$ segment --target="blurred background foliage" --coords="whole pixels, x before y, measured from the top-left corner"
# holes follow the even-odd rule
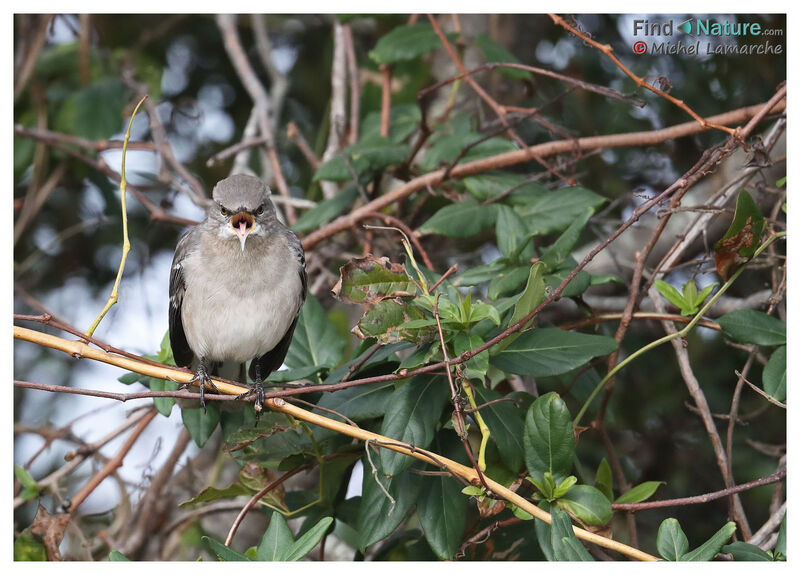
[[[208,15],[93,14],[82,46],[80,17],[58,14],[47,23],[43,46],[23,91],[14,99],[14,124],[97,140],[120,139],[137,95],[123,80],[123,70],[132,66],[136,79],[146,85],[177,157],[208,190],[231,171],[231,159],[207,166],[212,155],[241,140],[253,104],[226,55],[215,17]],[[43,307],[83,330],[103,305],[117,271],[120,249],[120,202],[117,182],[72,156],[17,133],[14,138],[14,194],[16,210],[33,181],[39,185],[63,163],[63,175],[14,246],[15,313],[41,313]],[[569,87],[553,79],[496,70],[476,76],[491,94],[506,105],[542,108],[541,116],[570,135],[585,136],[652,130],[690,120],[682,110],[662,99],[640,91],[610,61],[540,15],[461,15],[467,68],[485,62],[478,38],[485,35],[519,61],[636,95],[648,103],[643,109]],[[709,441],[698,416],[684,406],[688,399],[669,345],[628,366],[609,406],[606,421],[628,480],[635,484],[646,479],[665,480],[659,499],[718,490],[722,484]],[[312,168],[285,132],[293,121],[319,157],[325,149],[330,125],[332,16],[276,15],[266,18],[276,66],[289,78],[289,87],[275,133],[278,153],[292,196],[319,202],[323,198]],[[632,54],[632,19],[648,16],[580,15],[580,28],[611,47],[635,73],[667,87],[703,117],[766,101],[786,78],[786,51],[779,55],[672,57]],[[132,246],[119,303],[96,332],[98,338],[137,354],[155,353],[166,330],[168,265],[183,226],[155,219],[131,198],[128,217]],[[608,199],[610,207],[594,223],[598,236],[629,213],[636,193],[660,191],[693,165],[707,147],[722,140],[722,134],[712,131],[662,144],[609,150],[584,158],[574,170],[579,184]],[[762,399],[745,392],[739,412],[752,416],[734,435],[734,474],[740,484],[774,472],[776,459],[749,444],[785,445],[785,412],[764,409]],[[15,345],[15,379],[114,390],[119,371],[92,365],[28,344]],[[351,26],[359,72],[361,133],[377,123],[381,105],[381,77],[378,65],[369,55],[381,37],[407,21],[404,15],[339,16]],[[748,352],[729,348],[720,337],[703,332],[691,335],[687,347],[713,413],[728,413],[735,369],[741,369]],[[180,218],[202,220],[202,212],[181,192],[160,179],[159,156],[152,150],[130,150],[127,177],[155,205]],[[414,114],[419,90],[453,74],[443,49],[394,64],[391,107]],[[66,395],[43,398],[41,392],[14,390],[14,418],[19,425],[62,425],[102,403]],[[490,233],[463,238],[425,237],[423,241],[439,274],[456,261],[468,268],[492,258]],[[175,410],[128,466],[126,480],[136,485],[162,461],[181,422]],[[693,543],[704,540],[728,516],[725,498],[709,504],[672,509]],[[452,121],[480,134],[498,128],[494,115],[463,85],[458,93]],[[316,294],[350,351],[358,343],[348,331],[355,322],[352,307],[337,303],[328,293],[333,281],[315,283]],[[536,379],[539,392],[558,390],[574,415],[590,385],[575,385],[571,374]],[[434,559],[419,533],[403,532],[380,559]],[[33,49],[42,20],[30,15],[15,15],[15,62],[20,63]],[[752,526],[767,520],[772,490],[763,487],[741,494]],[[578,447],[580,461],[591,474],[606,453],[597,434],[584,433]],[[41,477],[60,466],[69,443],[58,440],[32,466],[32,475]],[[407,224],[416,229],[446,201],[435,197],[423,205],[415,198],[404,207]],[[633,351],[660,335],[658,325],[643,321],[632,326],[621,347]],[[652,549],[662,512],[638,513],[640,547]],[[108,488],[88,501],[99,525],[106,523],[119,495]],[[562,137],[526,120],[515,128],[525,142],[533,144]],[[25,463],[42,443],[41,437],[15,435],[15,463]],[[75,430],[104,428],[122,420],[123,406],[113,406]],[[785,30],[785,15],[732,15],[723,17]],[[358,234],[344,234],[331,241],[327,253],[359,253]],[[767,272],[743,278],[730,293],[742,296],[765,286]],[[513,548],[525,524],[498,531],[494,540],[498,550]],[[399,262],[402,252],[396,238],[376,239],[375,252]],[[239,18],[239,32],[252,62],[255,48],[248,17]],[[147,117],[142,113],[133,124],[133,141],[151,141]],[[14,523],[21,528],[31,523],[36,507],[30,503],[15,510]],[[88,153],[118,170],[119,149]],[[543,170],[533,162],[510,167],[510,172],[528,176]],[[347,258],[343,256],[323,262],[331,279]],[[538,548],[522,547],[518,559],[541,559]],[[450,91],[445,87],[433,108],[441,110]],[[260,80],[270,89],[270,77],[256,65]],[[596,333],[613,335],[612,326],[604,325]],[[256,157],[250,168],[264,172]],[[624,284],[615,293],[627,294]]]

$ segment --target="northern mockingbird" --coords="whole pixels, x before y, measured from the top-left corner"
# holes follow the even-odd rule
[[[195,377],[188,383],[200,382],[200,403],[204,408],[204,385],[218,393],[209,376],[222,361],[245,362],[252,359],[249,372],[255,386],[241,397],[256,393],[256,414],[263,408],[263,378],[281,366],[289,347],[301,308],[306,297],[307,279],[303,248],[296,235],[277,220],[274,207],[269,198],[269,188],[258,178],[241,174],[222,179],[214,188],[206,219],[183,236],[178,243],[171,268],[169,326],[171,347],[177,366],[190,366],[195,356],[199,361]]]

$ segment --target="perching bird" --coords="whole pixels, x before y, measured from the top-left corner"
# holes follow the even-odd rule
[[[200,382],[200,403],[205,407],[204,394],[205,384],[218,393],[209,376],[220,362],[230,361],[241,363],[252,360],[248,373],[255,384],[251,391],[241,396],[256,394],[256,413],[263,408],[263,379],[281,366],[289,348],[300,310],[306,297],[307,279],[303,248],[296,235],[277,220],[267,184],[255,177],[239,174],[221,180],[214,188],[206,219],[183,236],[176,249],[170,275],[169,333],[173,353],[177,366],[190,366],[195,356],[199,361],[195,377],[189,383]]]

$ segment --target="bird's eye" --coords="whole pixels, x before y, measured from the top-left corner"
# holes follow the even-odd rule
[[[262,215],[264,212],[264,206],[262,205],[258,207],[258,208],[255,212],[256,215]]]
[[[224,207],[222,206],[220,206],[220,211],[223,216],[228,216],[230,213],[230,211]]]

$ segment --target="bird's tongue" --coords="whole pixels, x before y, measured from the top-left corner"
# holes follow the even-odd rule
[[[247,223],[243,218],[239,223],[238,229],[237,232],[240,236],[245,236],[247,232]]]

